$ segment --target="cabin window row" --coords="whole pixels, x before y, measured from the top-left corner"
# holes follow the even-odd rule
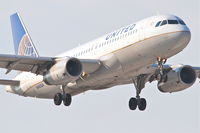
[[[109,44],[110,44],[118,40],[123,39],[123,38],[131,35],[137,33],[137,29],[134,30],[125,34],[122,34],[122,35],[109,40],[110,41],[106,41],[102,43],[98,44],[93,47],[89,48],[74,55],[74,57],[77,57],[87,53],[94,50],[95,49],[97,49]]]

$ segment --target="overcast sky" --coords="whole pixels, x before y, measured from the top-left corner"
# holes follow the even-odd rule
[[[5,133],[17,132],[24,133],[46,132],[51,133],[59,132],[78,133],[101,133],[105,132],[110,133],[166,133],[199,133],[200,129],[200,85],[197,81],[193,86],[186,90],[178,93],[168,94],[164,94],[158,91],[156,83],[147,84],[141,95],[147,99],[147,108],[145,112],[135,111],[130,111],[128,107],[128,102],[130,97],[135,95],[135,90],[133,85],[127,85],[114,87],[103,91],[89,91],[83,94],[73,97],[73,103],[69,108],[62,106],[58,107],[53,105],[53,100],[47,100],[22,97],[5,92],[4,87],[0,85],[0,132]],[[18,11],[20,13],[40,55],[45,56],[54,56],[69,49],[93,39],[97,37],[121,27],[137,21],[146,17],[158,14],[173,14],[182,18],[190,28],[192,33],[192,40],[186,49],[177,55],[169,59],[167,63],[176,64],[182,63],[196,66],[200,66],[200,60],[199,56],[200,48],[200,43],[199,39],[200,35],[200,5],[199,0],[169,0],[165,1],[161,0],[103,0],[75,0],[71,1],[65,0],[3,0],[0,5],[0,54],[14,54],[14,49],[12,40],[9,16]],[[4,75],[5,70],[0,70],[0,78],[6,78],[11,79],[15,74]]]

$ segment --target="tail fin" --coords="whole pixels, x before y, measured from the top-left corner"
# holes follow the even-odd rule
[[[18,55],[31,56],[35,57],[39,57],[39,56],[35,47],[25,27],[19,14],[17,13],[14,14],[10,16],[12,32],[14,45],[15,50],[15,54]]]

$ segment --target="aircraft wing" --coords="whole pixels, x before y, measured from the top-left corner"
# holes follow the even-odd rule
[[[53,62],[53,58],[47,57],[38,57],[26,56],[12,55],[0,54],[0,68],[4,68],[8,70],[7,71],[6,73],[8,73],[12,70],[16,70],[30,72],[37,74],[42,74],[46,68],[48,66],[52,64]]]
[[[94,59],[79,59],[83,66],[83,72],[88,73],[92,73],[99,69],[99,67],[100,67],[102,63],[101,64],[100,60]]]
[[[143,86],[140,88],[144,88],[146,83],[149,82],[151,83],[153,81],[159,80],[159,68],[158,64],[152,64],[152,65],[142,68],[138,71],[142,72],[144,73],[141,73],[137,76],[136,76],[134,80],[135,80],[135,83],[133,84],[138,84],[136,83],[138,78],[139,80],[140,78],[140,86]],[[178,68],[177,69],[188,65],[163,65],[163,68],[165,72],[169,72],[169,71],[173,70],[177,71],[174,69]],[[199,78],[200,80],[200,67],[196,67],[188,66],[190,67],[194,70],[196,74],[196,78]]]
[[[192,67],[195,71],[198,78],[200,79],[200,67]]]
[[[26,56],[12,55],[0,54],[0,68],[4,68],[8,70],[7,71],[6,74],[10,72],[12,70],[16,70],[30,72],[37,74],[43,75],[43,74],[48,68],[52,66],[53,63],[55,63],[55,59],[57,58],[47,57],[38,57]],[[95,71],[99,68],[101,64],[99,60],[91,59],[80,59],[81,62],[83,66],[83,71],[86,73],[91,73]]]
[[[164,71],[170,71],[170,70],[184,66],[188,66],[189,65],[163,65]],[[150,69],[151,73],[150,75],[155,74],[158,70],[158,65],[156,64],[152,64],[151,67],[151,71]],[[196,77],[199,78],[200,78],[200,67],[189,66],[196,72],[194,73],[196,73]]]

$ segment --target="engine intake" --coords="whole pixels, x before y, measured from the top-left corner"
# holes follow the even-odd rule
[[[77,59],[75,58],[73,58],[69,60],[66,65],[66,69],[67,71],[70,75],[75,77],[80,75],[82,72],[82,66],[81,62]]]
[[[191,84],[195,82],[194,81],[196,80],[196,74],[194,70],[190,67],[183,67],[180,72],[180,77],[181,81],[187,84]]]
[[[158,89],[162,92],[171,92],[169,93],[174,92],[181,91],[188,88],[192,86],[196,80],[196,74],[192,67],[190,66],[181,66],[177,67],[173,69],[167,73],[167,77],[166,80],[162,81],[163,82],[159,81],[157,87],[158,85]]]
[[[82,73],[82,66],[81,62],[77,59],[75,58],[65,57],[63,60],[63,58],[56,61],[56,62],[49,70],[44,76],[44,82],[49,85],[59,85],[66,84],[73,81],[77,80]]]

